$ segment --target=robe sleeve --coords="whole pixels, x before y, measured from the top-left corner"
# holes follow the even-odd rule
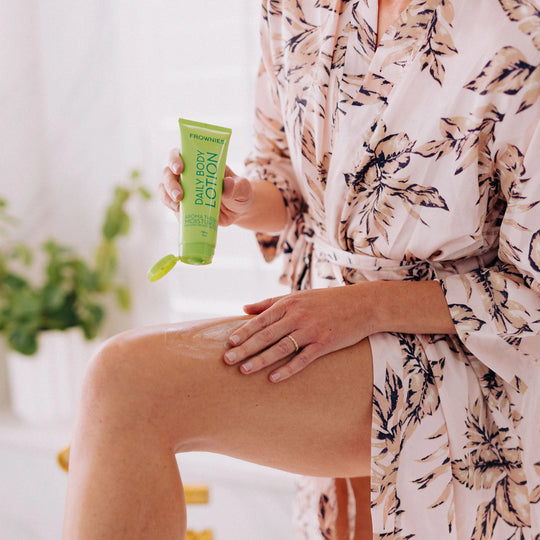
[[[492,265],[468,273],[451,276],[441,280],[452,317],[460,339],[471,353],[510,384],[519,384],[515,377],[526,383],[540,366],[540,290],[540,118],[533,124],[533,134],[525,151],[512,144],[506,144],[498,149],[495,155],[495,179],[499,181],[506,205],[500,228],[498,257]]]
[[[266,180],[277,186],[281,193],[288,213],[288,222],[284,229],[274,234],[257,233],[257,239],[265,260],[270,261],[285,250],[286,240],[291,236],[292,230],[296,227],[295,222],[303,207],[303,199],[291,161],[278,92],[277,81],[273,70],[271,53],[267,33],[263,27],[261,44],[262,48],[262,57],[257,79],[255,99],[254,142],[252,150],[245,161],[245,174],[251,180]]]

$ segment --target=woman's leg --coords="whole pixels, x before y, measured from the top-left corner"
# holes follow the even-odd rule
[[[102,539],[180,539],[185,533],[185,510],[182,486],[174,453],[189,451],[207,451],[220,453],[292,472],[314,476],[349,477],[369,475],[372,384],[372,362],[369,344],[365,341],[322,358],[295,377],[276,385],[267,380],[268,371],[246,376],[222,361],[228,335],[243,321],[239,318],[143,328],[123,333],[108,341],[93,360],[87,375],[72,446],[64,529],[64,540]]]
[[[349,492],[348,483],[349,481],[354,496],[355,508],[356,506],[354,529],[354,540],[372,540],[373,536],[372,532],[371,515],[371,480],[369,476],[348,479],[340,478],[336,478],[336,495],[338,511],[336,529],[339,539],[350,539],[350,528],[348,506],[349,508]]]
[[[355,535],[355,540],[372,540],[373,537],[371,519],[371,478],[368,476],[357,478],[352,478],[351,483],[355,498],[356,506]]]

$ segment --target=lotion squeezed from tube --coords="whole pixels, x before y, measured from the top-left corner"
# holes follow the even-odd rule
[[[181,135],[182,157],[184,164],[181,180],[184,195],[180,205],[179,258],[184,263],[196,265],[210,264],[214,255],[227,153],[231,133],[231,129],[180,118],[179,123]]]

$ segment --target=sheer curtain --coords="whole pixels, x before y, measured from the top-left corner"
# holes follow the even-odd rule
[[[21,234],[37,241],[52,235],[83,250],[90,250],[97,240],[98,226],[114,184],[125,179],[132,168],[139,168],[152,191],[157,185],[170,149],[179,145],[178,116],[225,125],[234,130],[228,161],[240,173],[243,159],[250,147],[254,81],[258,60],[259,3],[243,0],[231,3],[214,0],[202,2],[119,0],[112,2],[72,0],[0,0],[0,196],[8,199],[12,212],[23,218]],[[276,284],[279,268],[263,264],[252,234],[236,228],[220,230],[215,262],[208,268],[179,266],[161,282],[150,284],[145,279],[146,270],[159,256],[176,251],[177,222],[155,198],[150,204],[136,206],[133,231],[124,250],[124,272],[135,298],[132,324],[141,324],[241,312],[242,303],[285,291]]]

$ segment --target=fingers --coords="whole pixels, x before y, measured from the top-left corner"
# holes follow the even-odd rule
[[[238,363],[256,355],[259,355],[270,347],[274,346],[278,352],[284,352],[276,360],[282,359],[296,349],[290,339],[287,343],[281,344],[282,339],[293,331],[284,324],[277,323],[265,327],[251,336],[251,337],[241,344],[230,349],[224,356],[226,363],[231,364]]]
[[[163,182],[158,187],[158,193],[160,201],[175,212],[179,212],[179,202],[173,200],[167,191]],[[181,195],[180,198],[181,200]]]
[[[173,211],[178,212],[178,205],[183,196],[183,191],[180,182],[179,176],[183,169],[183,162],[178,150],[177,148],[171,151],[168,164],[163,171],[162,176],[162,181],[158,187],[158,192],[161,202],[172,209]]]
[[[260,329],[249,338],[241,343],[236,341],[232,335],[230,341],[238,344],[233,346],[224,356],[225,362],[231,365],[239,363],[264,351],[273,345],[277,346],[278,342],[289,333],[289,329],[282,324],[274,324]],[[278,360],[293,352],[284,347],[282,343],[281,347],[276,347],[276,351],[285,353],[275,359]],[[289,339],[288,345],[292,345]]]
[[[178,148],[175,148],[170,151],[169,158],[168,167],[174,175],[179,175],[182,173],[184,166],[183,161],[181,157],[180,152]]]
[[[289,362],[270,374],[269,379],[273,382],[280,382],[285,380],[305,369],[310,364],[319,358],[323,353],[318,344],[312,344],[307,346],[292,358]]]
[[[252,187],[248,179],[240,177],[233,177],[225,176],[223,184],[223,194],[222,192],[223,199],[228,199],[233,200],[237,204],[242,204],[248,202],[252,194]]]
[[[230,350],[225,354],[224,359],[227,364],[232,365],[240,364],[240,371],[244,374],[255,373],[282,360],[289,358],[298,352],[296,342],[300,348],[301,337],[294,333],[290,334],[283,331],[283,327],[277,324],[262,330],[253,337],[248,340],[242,345]],[[276,381],[286,377],[278,370],[269,377]],[[276,372],[281,373],[276,376]],[[291,335],[292,339],[287,336]]]
[[[233,332],[229,339],[230,349],[224,354],[224,361],[230,365],[239,365],[240,373],[247,374],[254,373],[270,366],[272,370],[269,377],[271,382],[280,382],[300,372],[313,362],[324,355],[357,342],[354,337],[336,336],[336,312],[328,313],[330,291],[318,290],[296,292],[280,297],[271,298],[245,306],[245,312],[254,316]]]
[[[234,183],[234,187],[232,195],[236,202],[241,204],[248,202],[251,196],[252,192],[252,188],[251,184],[247,178],[240,178]]]
[[[246,312],[259,315],[251,319],[239,328],[230,336],[229,341],[233,347],[224,355],[224,361],[230,365],[240,364],[240,371],[245,374],[255,373],[278,362],[289,359],[288,363],[272,372],[269,379],[273,382],[285,380],[303,369],[321,354],[322,346],[307,328],[302,330],[294,319],[285,318],[287,302],[279,301],[285,298],[290,301],[291,296],[267,299],[244,307]]]
[[[253,199],[253,190],[251,182],[248,179],[236,176],[225,176],[223,184],[223,191],[220,211],[219,222],[220,226],[226,226],[234,224],[248,212]]]
[[[248,304],[243,307],[245,314],[258,314],[270,308],[275,302],[282,297],[278,297],[276,298],[271,298],[260,301],[252,304]]]
[[[264,315],[251,319],[234,331],[231,335],[229,339],[230,344],[235,347],[243,343],[253,335],[275,322],[281,319],[284,314],[284,307],[277,305],[275,310],[270,311]],[[263,301],[244,306],[244,310],[255,308],[248,313],[261,313],[267,310],[284,297],[276,297],[263,300]]]
[[[230,177],[230,178],[234,178],[237,176],[228,165],[226,165],[224,174],[225,178]]]
[[[234,178],[225,176],[227,177],[224,178],[222,195],[223,199],[232,198],[234,190],[235,185],[235,181]]]
[[[296,347],[291,339],[286,336],[263,352],[250,358],[240,366],[240,371],[245,374],[257,372],[279,361],[289,357],[297,352]]]
[[[272,345],[258,354],[251,356],[250,349],[259,347],[255,339],[249,340],[243,345],[227,352],[224,360],[230,365],[241,364],[239,370],[245,375],[256,373],[280,361],[287,360],[289,361],[269,374],[270,381],[275,383],[284,381],[301,371],[318,358],[324,354],[322,345],[317,342],[310,343],[299,331],[286,334]],[[261,333],[266,334],[265,338],[270,339],[271,332],[280,333],[277,329],[264,329]],[[304,342],[309,343],[306,347],[301,346]]]

